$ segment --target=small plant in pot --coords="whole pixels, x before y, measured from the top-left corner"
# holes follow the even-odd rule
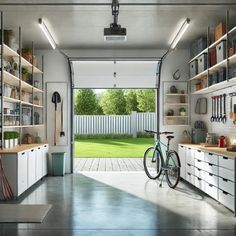
[[[14,138],[14,144],[12,145],[17,146],[18,145],[19,135],[19,133],[17,132],[13,132]]]
[[[185,116],[186,114],[186,109],[183,107],[182,106],[179,110],[180,114],[180,116]]]
[[[28,71],[26,68],[22,68],[22,79],[23,81],[27,81]]]
[[[9,144],[10,148],[13,148],[14,146],[14,132],[9,132],[9,138],[10,136],[9,140]]]
[[[12,132],[4,132],[4,148],[10,148],[10,140],[11,136],[10,133]]]

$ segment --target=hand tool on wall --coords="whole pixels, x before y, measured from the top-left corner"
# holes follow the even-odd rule
[[[216,113],[215,120],[217,123],[219,116],[219,96],[217,96],[215,97],[216,101]]]
[[[233,119],[233,96],[230,95],[230,119]]]
[[[214,96],[211,97],[212,101],[212,115],[210,119],[211,122],[215,121],[214,120]]]
[[[217,119],[218,122],[221,122],[222,120],[222,95],[220,95],[218,96],[219,106],[219,115]]]
[[[57,104],[61,102],[61,98],[60,94],[56,91],[55,91],[52,96],[52,103],[56,104],[55,105],[54,120],[54,145],[56,145],[56,141],[57,125]]]
[[[63,100],[61,100],[61,126],[60,137],[64,137],[65,136],[65,132],[63,130],[64,122],[64,118],[63,120],[64,116],[63,118],[63,111],[64,113],[63,108]]]
[[[236,124],[236,104],[234,104],[234,110],[233,119],[233,123]]]
[[[226,112],[226,94],[221,95],[223,96],[223,114],[221,119],[222,123],[226,123],[227,119]]]

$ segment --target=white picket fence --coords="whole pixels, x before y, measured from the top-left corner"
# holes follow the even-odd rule
[[[138,132],[143,132],[144,129],[155,130],[156,128],[156,113],[142,113],[132,112],[132,115],[74,115],[74,133],[77,134],[132,134],[135,138]]]

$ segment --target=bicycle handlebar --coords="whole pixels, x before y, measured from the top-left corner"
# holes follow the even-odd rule
[[[149,130],[143,130],[148,133],[152,133],[160,135],[162,134],[166,135],[170,134],[174,134],[174,132],[170,132],[166,131],[162,132],[158,132]]]

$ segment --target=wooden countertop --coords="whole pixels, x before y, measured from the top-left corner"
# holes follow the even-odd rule
[[[44,143],[40,144],[25,144],[19,145],[13,148],[6,149],[2,149],[2,151],[0,148],[0,154],[15,154],[21,152],[23,152],[29,150],[33,148],[36,148],[41,146],[48,145],[47,143]]]
[[[200,150],[204,152],[214,153],[212,154],[214,154],[223,156],[231,158],[236,158],[236,152],[231,152],[226,150],[226,148],[212,147],[204,147],[200,145],[196,144],[179,144],[179,145],[189,148]]]

